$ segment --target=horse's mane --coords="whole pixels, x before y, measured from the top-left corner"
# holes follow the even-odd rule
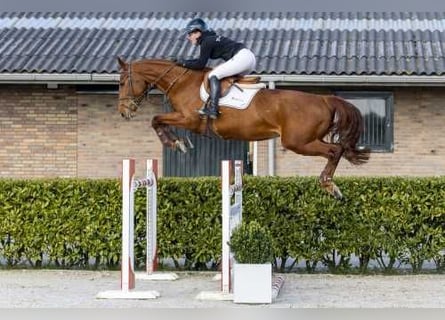
[[[144,58],[140,59],[131,61],[132,64],[142,64],[149,63],[160,64],[164,64],[166,65],[174,63],[172,60],[164,59],[155,59],[147,58]]]
[[[150,63],[164,65],[170,65],[175,63],[174,61],[167,59],[162,59],[156,58],[158,59],[146,58],[142,58],[144,59],[140,59],[132,61],[131,60],[131,64],[143,64]],[[205,73],[213,69],[209,67],[205,67],[204,69],[200,70],[194,70],[192,71]]]

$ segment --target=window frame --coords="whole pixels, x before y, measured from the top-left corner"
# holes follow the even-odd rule
[[[373,99],[380,98],[385,101],[385,115],[386,121],[384,125],[386,126],[385,134],[384,139],[384,145],[369,145],[361,143],[362,139],[360,139],[359,145],[364,146],[370,148],[372,152],[390,153],[394,152],[394,99],[393,92],[389,91],[336,91],[334,94],[347,100],[354,104],[353,99]]]

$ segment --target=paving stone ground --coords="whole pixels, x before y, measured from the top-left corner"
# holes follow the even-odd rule
[[[111,300],[97,299],[96,295],[102,291],[120,289],[120,271],[29,270],[0,270],[0,308],[170,308],[207,308],[211,307],[248,308],[445,308],[445,275],[436,274],[420,275],[399,275],[395,276],[373,275],[361,276],[357,275],[303,274],[280,274],[285,280],[279,294],[272,304],[235,304],[231,301],[203,301],[196,298],[201,291],[219,291],[220,282],[214,280],[215,272],[178,272],[179,279],[174,281],[149,281],[137,280],[136,290],[157,290],[160,294],[159,298],[147,300]]]

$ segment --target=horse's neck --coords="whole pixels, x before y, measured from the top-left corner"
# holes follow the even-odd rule
[[[203,77],[198,74],[190,70],[174,66],[167,64],[160,64],[153,68],[142,69],[139,71],[143,76],[147,82],[157,86],[159,90],[165,93],[171,90],[175,86],[182,83],[194,83],[198,79]]]
[[[202,81],[203,75],[199,72],[177,67],[176,67],[171,70],[165,74],[165,69],[163,70],[161,69],[157,74],[158,83],[156,85],[160,91],[170,96],[170,92],[174,96],[189,95],[195,89],[199,90],[199,87]]]
[[[196,71],[188,70],[188,72],[182,75],[182,76],[171,88],[166,94],[171,105],[173,109],[180,112],[184,114],[191,113],[196,114],[196,109],[200,107],[201,103],[199,89],[202,81],[203,75]]]
[[[137,72],[143,76],[148,85],[154,85],[167,96],[172,106],[176,110],[182,110],[196,108],[196,106],[200,104],[199,89],[205,72],[196,71],[179,67],[160,61],[152,62],[149,65],[141,64],[137,71]]]

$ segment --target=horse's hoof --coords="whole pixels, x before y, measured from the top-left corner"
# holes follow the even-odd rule
[[[187,152],[187,148],[184,142],[185,141],[179,140],[178,139],[175,143],[176,149],[178,149],[182,152],[185,153]]]
[[[186,136],[186,140],[187,144],[190,149],[194,149],[194,145],[188,136]]]
[[[334,184],[332,192],[332,195],[338,200],[342,200],[343,198],[343,196],[339,188]]]
[[[330,181],[331,182],[322,184],[323,189],[326,191],[336,199],[338,200],[342,200],[343,198],[343,196],[340,190],[335,183],[332,182],[332,179],[330,179]]]

